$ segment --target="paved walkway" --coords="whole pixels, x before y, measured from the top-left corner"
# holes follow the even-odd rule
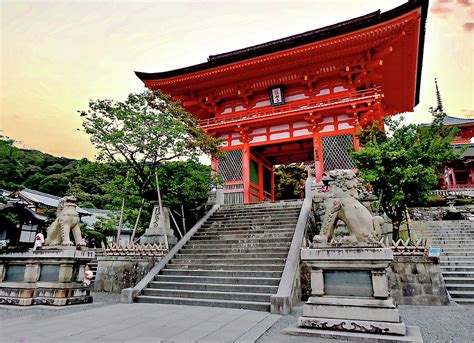
[[[268,313],[246,310],[192,306],[155,304],[117,304],[59,316],[39,319],[26,316],[4,320],[0,324],[0,342],[5,343],[21,343],[66,342],[70,343],[81,342],[98,342],[111,343],[122,342],[153,343],[222,342],[253,342],[274,324],[281,316]]]
[[[301,307],[296,308],[295,312],[286,316],[272,315],[268,313],[245,310],[176,305],[148,304],[117,304],[119,296],[95,292],[93,304],[58,307],[45,306],[23,307],[0,305],[0,343],[93,342],[115,343],[120,342],[186,343],[191,342],[247,342],[270,343],[333,343],[338,342],[333,340],[284,335],[280,331],[294,323],[301,314]],[[457,343],[474,342],[474,306],[406,306],[399,306],[402,318],[405,323],[419,326],[425,342],[444,342]]]

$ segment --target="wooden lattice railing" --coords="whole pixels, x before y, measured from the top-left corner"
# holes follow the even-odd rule
[[[417,239],[413,241],[408,239],[404,241],[404,240],[400,239],[396,241],[393,240],[388,236],[381,239],[380,242],[384,247],[389,247],[392,249],[395,256],[422,256],[428,253],[430,242],[425,239]]]
[[[109,256],[140,256],[157,257],[166,255],[168,251],[165,246],[160,243],[148,244],[135,244],[121,245],[115,243],[109,247],[104,250],[104,255]]]

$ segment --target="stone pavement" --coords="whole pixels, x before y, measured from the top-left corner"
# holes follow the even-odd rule
[[[233,309],[178,305],[152,304],[117,304],[120,298],[117,294],[94,293],[94,304],[59,307],[44,306],[24,307],[0,305],[0,343],[89,342],[102,342],[106,343],[125,342],[150,342],[177,343],[200,342],[249,342],[268,343],[334,343],[338,341],[298,336],[282,335],[281,330],[294,323],[303,312],[299,305],[292,314],[285,316],[272,315],[266,312]],[[460,306],[452,303],[450,306],[421,306],[403,305],[399,306],[403,321],[411,325],[419,325],[425,342],[444,342],[457,343],[474,342],[474,306]]]
[[[253,342],[275,323],[281,316],[268,313],[247,310],[193,306],[157,304],[133,304],[119,304],[97,308],[65,315],[39,319],[26,316],[0,321],[0,339],[2,343],[85,342],[102,342],[106,343],[125,342],[175,343],[198,342]]]

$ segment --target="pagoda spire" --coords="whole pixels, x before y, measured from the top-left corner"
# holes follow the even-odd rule
[[[444,111],[443,107],[440,93],[437,82],[437,80],[435,77],[436,96],[437,98],[437,108],[436,106],[435,111],[444,112]]]

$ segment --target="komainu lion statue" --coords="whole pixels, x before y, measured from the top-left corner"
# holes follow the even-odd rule
[[[63,245],[70,246],[74,244],[70,239],[70,232],[72,231],[76,245],[86,245],[81,235],[80,226],[80,218],[77,211],[76,198],[72,196],[66,196],[61,198],[59,202],[56,214],[56,219],[47,229],[47,237],[45,240],[45,245],[48,246]]]
[[[329,176],[335,181],[329,192],[324,196],[325,212],[320,234],[313,237],[313,245],[317,245],[323,243],[328,243],[333,236],[338,220],[342,220],[346,225],[349,231],[349,236],[344,236],[340,242],[342,244],[356,245],[360,243],[378,243],[382,232],[381,228],[384,222],[383,218],[379,216],[373,217],[367,208],[359,202],[357,189],[358,181],[355,173],[351,170],[335,170],[330,172]]]

